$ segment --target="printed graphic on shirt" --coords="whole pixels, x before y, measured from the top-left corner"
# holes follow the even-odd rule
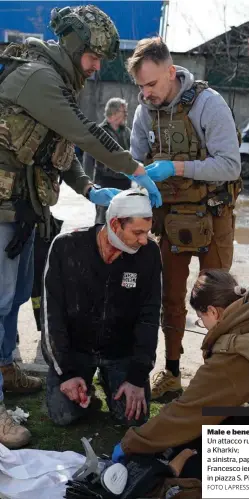
[[[137,273],[133,273],[125,272],[123,274],[121,286],[123,287],[130,288],[135,288],[136,286],[137,277]]]

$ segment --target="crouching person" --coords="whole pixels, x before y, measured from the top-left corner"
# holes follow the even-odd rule
[[[100,370],[100,375],[110,411],[119,424],[137,425],[146,421],[149,416],[150,389],[149,384],[149,374],[154,365],[158,334],[161,299],[161,262],[159,249],[155,242],[147,238],[152,222],[152,212],[149,197],[134,188],[121,193],[114,197],[108,209],[106,225],[98,225],[85,229],[57,236],[51,246],[44,273],[44,287],[41,318],[42,326],[42,347],[44,357],[49,366],[47,382],[47,401],[49,416],[56,424],[65,425],[87,415],[97,405],[92,382],[97,366]]]
[[[239,406],[249,401],[249,293],[238,285],[235,279],[227,272],[223,270],[209,270],[202,271],[193,288],[191,295],[190,303],[208,330],[202,345],[204,363],[197,371],[189,386],[180,398],[163,407],[160,413],[138,429],[130,428],[120,443],[116,445],[113,455],[113,460],[117,461],[130,454],[163,452],[168,448],[174,448],[176,455],[184,448],[196,449],[197,453],[187,461],[182,473],[182,477],[201,479],[201,460],[202,456],[201,439],[202,425],[229,424],[248,424],[248,417],[225,417],[221,407],[229,406]],[[209,407],[220,407],[220,412],[216,415],[203,415],[202,410]]]

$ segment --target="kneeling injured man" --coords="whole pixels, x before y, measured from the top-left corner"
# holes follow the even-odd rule
[[[129,189],[118,194],[112,200],[106,214],[106,224],[75,231],[57,236],[52,243],[45,268],[41,318],[42,330],[42,348],[44,357],[49,367],[47,382],[47,401],[49,416],[57,425],[66,425],[82,417],[89,418],[89,414],[101,406],[101,402],[96,398],[94,388],[92,384],[95,371],[99,367],[101,383],[105,392],[108,406],[114,419],[120,424],[131,425],[140,425],[148,419],[150,397],[149,374],[154,366],[158,335],[161,300],[161,261],[159,249],[156,243],[148,237],[152,222],[152,211],[149,197],[138,189]]]

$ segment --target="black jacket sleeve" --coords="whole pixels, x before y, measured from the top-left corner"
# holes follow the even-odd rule
[[[60,268],[60,253],[58,250],[60,243],[60,235],[53,240],[49,251],[47,260],[44,271],[42,296],[41,305],[41,328],[42,334],[41,345],[44,358],[48,365],[52,366],[63,381],[67,380],[79,375],[75,370],[75,364],[74,355],[70,346],[70,340],[67,328],[66,309],[65,305],[64,292]]]
[[[155,363],[160,316],[161,300],[161,258],[159,249],[155,242],[152,246],[151,270],[146,266],[144,269],[144,278],[143,300],[136,326],[135,327],[135,343],[133,352],[133,356],[126,380],[136,386],[143,387],[148,377],[150,372],[153,368]]]

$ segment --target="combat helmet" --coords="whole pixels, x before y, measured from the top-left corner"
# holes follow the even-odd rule
[[[94,5],[87,5],[73,8],[68,6],[63,8],[54,8],[51,12],[50,28],[59,38],[60,43],[68,53],[76,65],[79,66],[79,59],[86,50],[90,50],[100,57],[112,60],[116,59],[119,49],[119,34],[114,24],[108,15]]]

